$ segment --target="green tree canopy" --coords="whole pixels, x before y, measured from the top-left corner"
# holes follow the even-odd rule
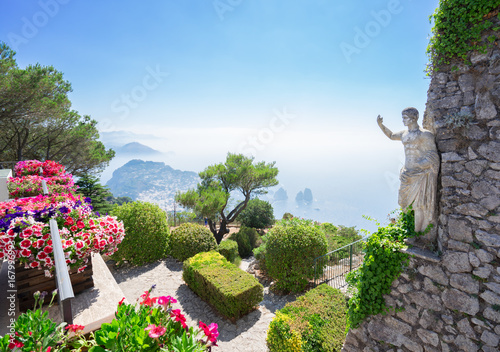
[[[259,229],[262,229],[266,227],[271,226],[274,222],[274,218],[273,207],[269,202],[255,198],[249,201],[246,208],[241,212],[237,219],[243,226]]]
[[[254,162],[254,158],[248,158],[241,154],[228,153],[226,162],[209,166],[199,174],[201,181],[196,189],[191,189],[184,193],[177,193],[176,200],[180,204],[193,210],[198,214],[208,219],[208,226],[219,244],[224,236],[228,231],[227,224],[233,222],[240,213],[244,210],[252,196],[267,193],[267,189],[278,184],[276,178],[278,171],[274,163]],[[233,197],[242,195],[244,199],[236,202]],[[216,222],[217,218],[221,219],[218,228]]]
[[[112,197],[112,194],[108,188],[100,184],[98,178],[94,176],[87,174],[83,174],[75,184],[78,186],[77,193],[84,195],[85,197],[89,197],[92,201],[93,210],[98,212],[103,215],[110,212],[113,207],[111,203],[107,201],[107,197]]]
[[[18,67],[14,57],[16,53],[4,43],[0,42],[0,129],[2,133],[0,137],[0,161],[17,161],[29,159],[48,160],[54,160],[65,165],[68,171],[78,176],[90,172],[100,172],[114,156],[114,151],[106,148],[98,139],[97,122],[88,116],[80,116],[76,111],[72,110],[68,94],[71,90],[71,84],[63,78],[63,74],[51,66],[31,65],[23,69]]]

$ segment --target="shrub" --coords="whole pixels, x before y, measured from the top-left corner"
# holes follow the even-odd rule
[[[336,234],[338,229],[337,228],[337,227],[330,223],[322,223],[321,226],[327,235],[328,234]]]
[[[181,261],[185,260],[200,252],[206,252],[217,249],[217,244],[213,235],[210,230],[203,226],[198,224],[186,223],[173,230],[171,234],[170,245],[170,254],[175,258]]]
[[[239,255],[243,258],[246,258],[252,255],[252,250],[257,247],[258,244],[260,244],[260,236],[254,228],[245,227],[241,227],[239,231],[231,235],[230,239],[237,242]]]
[[[141,265],[158,260],[164,257],[168,248],[169,234],[169,230],[165,212],[155,204],[137,201],[130,203],[126,203],[120,206],[113,208],[112,212],[119,220],[123,221],[126,235],[119,247],[113,258],[119,262],[126,260],[133,265]]]
[[[277,312],[269,327],[266,341],[271,352],[292,351],[322,351],[326,352],[340,351],[345,341],[347,318],[347,308],[344,296],[340,291],[327,285],[323,284],[301,296],[294,302],[289,303],[282,309]]]
[[[288,212],[287,212],[283,214],[282,219],[285,220],[292,220],[290,219],[294,218],[293,214],[292,214]]]
[[[262,229],[273,225],[274,221],[274,215],[272,206],[269,202],[265,201],[256,198],[250,200],[247,205],[245,209],[238,215],[237,220],[244,226],[254,228]]]
[[[286,291],[299,292],[304,290],[308,284],[308,280],[314,278],[314,259],[327,253],[327,243],[324,232],[319,225],[315,225],[309,220],[302,220],[294,218],[288,221],[283,220],[269,231],[267,236],[265,260],[267,270],[270,276],[276,279],[276,288]],[[321,267],[319,272],[323,272]]]
[[[229,262],[234,263],[238,256],[238,245],[235,241],[231,240],[225,240],[220,243],[220,244],[218,248],[219,253],[223,255]]]
[[[267,234],[261,237],[262,243],[259,247],[253,249],[253,254],[256,260],[258,261],[260,269],[264,271],[267,271],[265,260],[265,258],[267,251],[266,243],[267,239]]]
[[[263,286],[250,274],[240,269],[233,264],[229,262],[220,254],[214,251],[209,252],[200,253],[186,260],[183,267],[183,278],[186,283],[195,293],[214,307],[223,316],[230,319],[237,319],[253,310],[263,300]]]

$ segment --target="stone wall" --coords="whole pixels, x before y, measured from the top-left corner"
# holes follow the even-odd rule
[[[428,99],[424,121],[424,127],[434,132],[441,159],[438,200],[439,216],[437,227],[438,237],[434,253],[417,248],[413,250],[409,266],[398,280],[394,282],[391,294],[386,297],[387,304],[399,310],[385,316],[380,315],[367,319],[360,327],[349,332],[343,351],[478,351],[491,352],[500,350],[500,115],[500,49],[494,48],[483,54],[474,53],[469,56],[472,64],[442,67],[438,73],[433,75],[428,92]],[[461,127],[461,121],[469,124]]]

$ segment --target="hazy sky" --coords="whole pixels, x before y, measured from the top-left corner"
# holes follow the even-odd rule
[[[429,17],[438,5],[438,0],[331,1],[323,0],[169,0],[155,1],[0,0],[0,38],[17,51],[17,63],[22,67],[31,64],[53,65],[72,83],[73,91],[70,96],[74,109],[97,120],[101,131],[130,131],[145,136],[137,141],[169,154],[163,160],[174,168],[199,172],[209,164],[223,161],[228,151],[254,155],[257,160],[275,161],[280,171],[279,179],[293,198],[298,190],[309,187],[315,196],[337,201],[364,214],[382,217],[397,206],[397,177],[403,156],[401,145],[386,138],[376,125],[376,116],[381,113],[387,126],[394,130],[402,130],[401,110],[412,105],[423,115],[429,81],[424,72],[427,61],[426,50],[431,29]]]

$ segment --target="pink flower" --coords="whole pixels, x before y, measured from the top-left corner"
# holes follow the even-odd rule
[[[170,296],[161,296],[159,297],[158,298],[158,303],[159,305],[163,305],[165,306],[169,304],[170,303],[177,303],[177,300]]]
[[[145,328],[145,331],[150,331],[148,335],[149,337],[153,338],[157,338],[161,336],[166,333],[166,328],[152,324]]]
[[[199,326],[203,331],[206,337],[208,342],[209,340],[212,344],[216,346],[216,342],[217,338],[219,335],[218,329],[218,325],[215,323],[213,323],[208,326],[200,320],[199,325]]]

